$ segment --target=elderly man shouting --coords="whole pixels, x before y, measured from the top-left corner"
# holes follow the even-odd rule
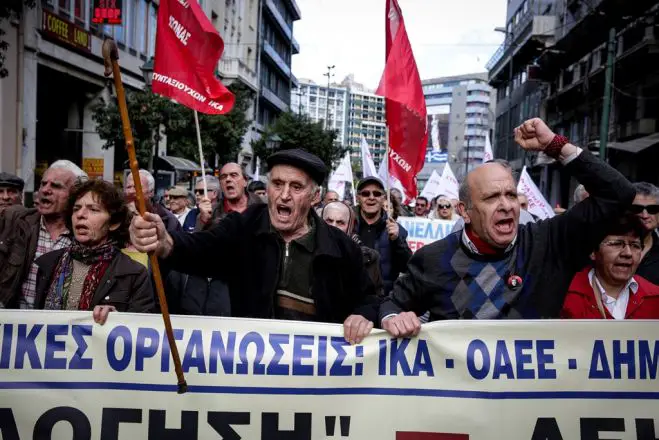
[[[557,317],[573,276],[579,271],[593,249],[606,235],[606,224],[621,215],[634,199],[635,191],[631,184],[618,172],[587,152],[569,143],[565,137],[556,135],[539,119],[531,119],[515,130],[515,140],[526,151],[541,151],[559,160],[572,175],[585,185],[591,196],[564,214],[545,221],[519,226],[520,206],[515,183],[510,169],[497,163],[485,164],[470,173],[461,186],[458,210],[466,225],[463,231],[453,233],[444,239],[422,248],[410,260],[407,271],[397,283],[388,301],[381,306],[382,327],[395,337],[419,333],[420,325],[417,315],[430,310],[430,320],[449,319],[484,319]]]
[[[194,275],[217,278],[228,283],[231,297],[232,316],[284,319],[344,323],[346,340],[357,344],[369,333],[377,316],[377,302],[374,289],[364,268],[361,250],[347,235],[323,222],[310,207],[319,187],[328,171],[320,158],[301,150],[284,150],[269,157],[267,162],[270,172],[267,190],[268,203],[251,206],[242,215],[236,212],[230,214],[221,222],[209,230],[191,234],[167,233],[159,217],[148,214],[134,219],[130,229],[132,241],[140,251],[153,251],[175,270]]]

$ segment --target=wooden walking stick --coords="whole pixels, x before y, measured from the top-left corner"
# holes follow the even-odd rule
[[[129,157],[129,164],[136,191],[136,202],[139,213],[142,217],[146,211],[146,206],[143,193],[132,133],[118,59],[118,49],[114,40],[106,37],[102,46],[102,53],[104,60],[106,77],[113,76],[122,123],[126,149]],[[183,395],[187,390],[187,384],[185,380],[173,331],[157,257],[153,252],[149,256],[162,315],[178,381],[178,393]]]

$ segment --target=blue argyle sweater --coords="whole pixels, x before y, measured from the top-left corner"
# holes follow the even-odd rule
[[[462,231],[452,233],[444,239],[423,247],[413,255],[408,264],[407,270],[397,281],[392,292],[380,306],[380,318],[404,311],[412,311],[420,315],[429,310],[430,321],[445,319],[528,319],[557,317],[572,278],[583,266],[591,252],[606,235],[608,224],[623,214],[635,196],[634,188],[621,174],[584,150],[578,157],[564,167],[586,187],[591,196],[563,214],[547,220],[520,226],[514,246],[498,255],[488,256],[474,253],[462,238]],[[508,279],[512,274],[522,278],[522,285],[516,288],[509,287]]]

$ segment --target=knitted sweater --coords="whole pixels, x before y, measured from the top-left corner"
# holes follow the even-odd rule
[[[444,239],[423,247],[410,260],[406,273],[398,280],[389,298],[380,306],[380,318],[403,311],[413,311],[419,314],[430,311],[430,320],[449,319],[514,319],[553,318],[558,315],[572,278],[581,269],[589,254],[605,236],[607,223],[618,218],[633,201],[635,194],[634,187],[619,173],[585,150],[564,168],[586,187],[591,196],[563,214],[547,220],[520,226],[514,246],[498,256],[477,255],[466,245],[461,232],[452,233]],[[515,288],[509,286],[508,280],[512,274],[522,278],[522,285]]]

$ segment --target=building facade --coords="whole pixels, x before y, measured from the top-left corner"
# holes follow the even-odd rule
[[[349,99],[348,89],[335,85],[330,85],[330,87],[319,85],[312,81],[307,79],[301,79],[299,82],[299,87],[293,91],[291,98],[291,111],[303,114],[308,115],[312,121],[322,123],[325,128],[337,131],[337,143],[341,145],[345,145],[345,140],[347,116],[347,111]]]
[[[218,73],[225,85],[229,85],[235,81],[239,81],[254,91],[254,100],[247,112],[247,118],[253,121],[243,138],[242,148],[237,161],[251,174],[253,170],[251,168],[253,156],[251,142],[258,139],[258,131],[256,123],[256,113],[259,89],[258,63],[259,43],[259,19],[261,11],[260,0],[199,0],[202,7],[213,24],[223,38],[225,49],[218,66]]]
[[[257,122],[259,131],[273,122],[278,115],[289,110],[291,102],[291,93],[299,84],[292,72],[291,67],[292,55],[299,53],[300,47],[293,35],[293,23],[301,18],[300,11],[295,0],[261,0],[261,10],[259,28],[259,40],[261,44],[258,63],[259,69],[259,97],[257,105]]]
[[[656,1],[642,0],[631,2],[611,0],[596,0],[587,3],[570,0],[562,0],[557,3],[557,15],[560,17],[555,46],[541,54],[538,60],[541,75],[546,87],[546,117],[550,126],[577,144],[598,153],[604,134],[607,146],[604,150],[605,159],[633,181],[647,181],[659,184],[659,174],[655,166],[659,161],[659,72],[659,6]],[[572,181],[554,164],[541,169],[542,182],[548,194],[557,202],[567,205],[576,182]],[[611,62],[612,81],[609,90],[610,99],[606,107],[607,82],[605,78],[608,59]],[[609,112],[609,123],[603,127],[603,114]],[[613,46],[607,44],[613,35]]]
[[[535,61],[542,51],[553,45],[559,25],[556,4],[556,0],[509,0],[507,8],[505,27],[496,29],[505,33],[505,40],[486,65],[491,86],[497,89],[496,121],[492,145],[495,157],[509,160],[514,169],[519,170],[531,159],[515,144],[513,130],[519,124],[530,117],[542,116],[542,105],[544,98],[544,85],[533,76]]]
[[[386,155],[386,124],[384,102],[384,98],[369,91],[349,87],[349,101],[347,113],[348,117],[346,131],[346,146],[350,148],[353,163],[361,171],[361,146],[362,138],[365,138],[370,150],[374,162],[377,168]]]
[[[447,159],[457,178],[461,179],[466,173],[482,162],[486,140],[493,125],[495,102],[493,90],[487,83],[488,73],[475,73],[455,76],[431,79],[422,81],[426,105],[429,131],[426,164],[418,176],[419,186],[422,187],[435,169],[440,174]]]
[[[145,87],[141,68],[154,52],[157,9],[157,3],[144,0],[124,0],[123,26],[101,26],[91,23],[91,0],[63,1],[49,0],[37,3],[34,9],[26,10],[22,20],[12,23],[5,21],[3,25],[10,46],[6,53],[6,66],[9,76],[0,81],[0,169],[20,175],[26,182],[26,201],[30,201],[34,189],[47,165],[57,159],[68,159],[78,164],[92,176],[112,181],[115,177],[116,164],[125,161],[125,152],[102,148],[104,142],[96,133],[92,113],[100,98],[110,99],[112,88],[103,74],[104,68],[100,50],[105,35],[112,36],[118,43],[124,84],[127,88],[136,90]]]

